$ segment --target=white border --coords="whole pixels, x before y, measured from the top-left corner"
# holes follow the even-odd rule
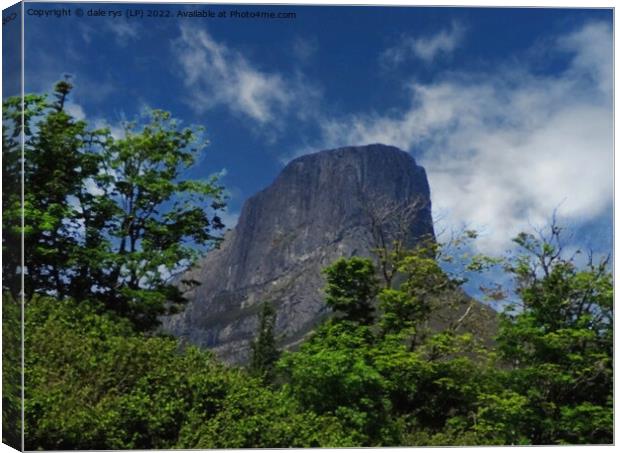
[[[338,5],[380,6],[424,6],[505,7],[522,7],[581,8],[615,8],[617,2],[596,0],[584,1],[571,1],[551,0],[520,2],[509,1],[498,3],[498,1],[486,0],[469,1],[465,0],[447,0],[419,1],[377,0],[373,1],[353,0],[339,0],[335,1],[323,0],[306,1],[292,0],[271,0],[267,1],[253,0],[241,0],[198,2],[176,0],[160,1],[156,0],[152,1],[139,0],[119,2],[115,1],[101,1],[85,2],[73,0],[66,0],[58,3],[170,3],[221,4],[225,5],[236,4],[291,5],[313,5],[317,6]],[[423,451],[446,452],[456,449],[460,452],[474,452],[479,451],[494,452],[517,448],[556,449],[567,449],[578,452],[589,452],[593,449],[600,450],[608,450],[615,447],[609,446],[568,446],[564,447],[463,447],[385,448],[391,452],[399,453]],[[614,208],[614,270],[620,262],[615,240],[618,229],[618,213]],[[615,10],[614,12],[614,87],[617,86],[618,74],[615,70],[615,65],[618,55],[617,37],[615,31]],[[617,433],[617,405],[614,397],[614,441]],[[4,9],[18,2],[10,0],[0,0],[0,6]],[[4,444],[0,444],[0,453],[16,451]],[[614,121],[617,116],[617,107],[614,88]],[[618,348],[614,347],[614,363],[618,363]],[[614,184],[614,200],[617,199],[619,188]],[[23,78],[23,55],[24,49],[22,45],[22,92],[24,87]],[[618,380],[615,376],[614,383],[614,396],[616,395]],[[322,449],[319,451],[336,452],[340,449]],[[615,149],[616,122],[614,122],[614,157]],[[363,451],[368,449],[352,448],[346,451]],[[45,0],[28,0],[27,3],[45,2]],[[274,449],[261,449],[265,452],[275,452],[280,450]],[[618,163],[614,160],[614,181]],[[614,284],[614,306],[616,299],[616,290],[618,285]],[[225,450],[231,452],[243,452],[249,450]],[[0,47],[3,40],[0,33]],[[1,65],[0,67],[0,87],[1,85]],[[176,451],[174,450],[157,450],[161,451]],[[150,450],[134,450],[138,451],[152,451]],[[293,449],[292,451],[305,451]],[[197,451],[209,451],[207,450],[193,450]]]

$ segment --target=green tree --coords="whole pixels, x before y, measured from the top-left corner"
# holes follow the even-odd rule
[[[22,348],[21,339],[21,304],[12,297],[10,293],[4,293],[2,300],[2,442],[16,449],[21,450],[22,386],[21,380],[22,376],[21,359]]]
[[[274,390],[264,384],[262,380],[251,377],[238,370],[229,370],[224,379],[202,378],[204,397],[201,404],[192,407],[180,432],[176,448],[197,448],[202,449],[225,448],[264,448],[339,447],[355,445],[349,435],[338,418],[328,415],[319,415],[309,410],[305,410],[287,393],[281,390]]]
[[[613,443],[612,402],[613,372],[613,283],[606,259],[596,263],[590,258],[585,266],[578,266],[573,257],[565,257],[562,249],[560,228],[553,223],[548,237],[521,234],[514,240],[524,251],[507,266],[516,279],[516,291],[522,303],[503,315],[497,342],[500,354],[510,367],[509,384],[513,391],[526,398],[521,423],[526,429],[525,436],[534,444],[579,443]]]
[[[96,206],[96,212],[104,211],[112,214],[101,230],[98,222],[91,226],[87,221],[85,228],[93,234],[95,247],[85,248],[89,255],[86,268],[91,269],[98,289],[95,297],[105,302],[106,306],[132,319],[138,328],[149,328],[157,324],[157,316],[177,309],[184,301],[178,286],[170,283],[201,257],[201,247],[212,245],[217,239],[211,231],[224,228],[217,211],[224,207],[224,193],[215,176],[203,181],[182,179],[183,171],[192,166],[205,144],[199,140],[200,129],[181,128],[168,112],[154,110],[149,113],[146,124],[139,126],[135,123],[126,124],[124,138],[111,140],[102,153],[101,171],[95,180],[101,193],[97,200],[107,200],[106,204]],[[102,230],[106,240],[99,247],[99,235]]]
[[[410,251],[399,258],[395,265],[402,281],[397,288],[386,288],[379,293],[379,306],[382,311],[380,326],[385,334],[399,334],[408,335],[411,339],[411,348],[415,348],[417,336],[420,336],[423,323],[427,320],[438,297],[453,289],[457,288],[460,283],[450,277],[441,267],[436,258],[436,252],[440,246],[434,244],[430,245],[422,245]]]
[[[26,323],[26,449],[31,450],[141,449],[344,446],[352,443],[337,419],[302,410],[296,402],[281,391],[272,389],[244,371],[219,363],[210,352],[191,347],[180,348],[176,340],[135,331],[128,320],[109,312],[101,313],[94,305],[36,296],[27,304]]]
[[[3,126],[2,131],[2,264],[2,278],[3,292],[7,291],[16,299],[20,298],[21,288],[21,260],[22,252],[21,248],[22,232],[22,200],[21,135],[24,125],[28,125],[31,119],[27,117],[22,126],[21,104],[16,97],[3,102],[2,115]],[[38,101],[31,96],[24,97],[24,104],[32,110],[32,104]]]
[[[262,377],[267,382],[272,382],[274,378],[274,367],[280,355],[280,353],[276,346],[275,336],[274,332],[276,319],[276,312],[273,304],[269,302],[264,302],[259,317],[259,321],[258,332],[255,340],[251,342],[251,348],[252,352],[250,364],[250,370],[252,374]]]
[[[460,252],[476,234],[467,231],[466,237],[450,244],[453,248],[433,242],[425,242],[412,249],[398,248],[398,253],[385,252],[379,255],[383,261],[382,274],[388,267],[390,277],[382,289],[378,285],[372,262],[358,258],[341,259],[327,269],[328,283],[325,301],[335,300],[344,316],[332,318],[318,328],[313,336],[296,352],[286,354],[278,364],[287,381],[286,388],[303,407],[318,413],[338,415],[359,445],[457,445],[483,443],[505,443],[505,438],[485,436],[475,430],[477,413],[485,395],[494,395],[502,390],[500,382],[495,382],[497,361],[472,332],[468,317],[477,321],[476,309],[460,290],[466,270],[480,271],[498,262],[484,257],[467,255],[459,256],[459,262],[468,268],[448,272],[441,265],[452,260],[449,252]],[[357,314],[369,312],[376,300],[379,308],[375,319]],[[450,311],[450,322],[443,322],[439,317]],[[354,301],[364,301],[360,308]],[[348,312],[352,306],[354,315]]]
[[[379,288],[374,266],[370,260],[356,257],[338,260],[324,271],[327,277],[326,304],[342,315],[325,322],[297,352],[286,354],[279,364],[287,383],[287,390],[306,408],[320,414],[337,415],[357,440],[357,445],[398,445],[406,439],[410,431],[426,430],[431,433],[441,432],[448,420],[466,419],[472,410],[483,381],[475,360],[481,355],[471,334],[457,334],[452,327],[435,335],[420,335],[432,311],[441,303],[449,305],[450,290],[458,287],[460,281],[444,272],[435,259],[438,246],[434,244],[409,250],[400,249],[398,256],[382,254],[395,261],[389,264],[396,271],[385,287]],[[377,298],[380,308],[376,320],[372,314]]]
[[[3,252],[5,256],[3,286],[16,296],[20,289],[21,255],[18,245],[23,232],[26,261],[25,284],[26,297],[30,298],[34,293],[102,302],[107,309],[113,310],[130,319],[139,329],[149,329],[158,324],[157,316],[176,310],[184,301],[178,285],[171,284],[176,277],[194,263],[204,249],[217,241],[214,231],[223,227],[218,211],[223,207],[224,193],[215,176],[205,180],[185,180],[182,173],[194,164],[204,145],[200,128],[181,128],[169,113],[158,110],[151,111],[144,121],[126,124],[123,138],[113,138],[108,129],[90,129],[85,121],[74,120],[65,108],[73,86],[66,80],[56,84],[53,101],[44,96],[28,95],[25,99],[11,98],[3,102],[3,143],[6,147],[2,173],[11,184],[3,199]],[[23,131],[24,145],[24,229],[21,224],[21,152],[20,135]]]
[[[286,380],[285,390],[305,409],[319,414],[338,418],[352,437],[353,446],[364,446],[393,445],[397,443],[397,430],[390,416],[391,403],[387,396],[387,382],[373,363],[373,346],[375,339],[370,327],[353,322],[328,320],[318,328],[311,338],[303,344],[298,352],[285,353],[278,366]]]
[[[74,252],[78,246],[78,239],[72,232],[78,214],[72,202],[84,180],[97,173],[95,153],[86,154],[86,148],[98,140],[100,133],[87,131],[85,122],[75,120],[63,110],[66,96],[71,88],[70,82],[64,81],[58,83],[55,88],[56,102],[49,102],[45,96],[29,95],[24,98],[23,105],[20,98],[10,98],[3,102],[3,124],[8,134],[3,136],[3,178],[6,182],[3,186],[3,230],[7,232],[3,242],[7,262],[4,266],[4,286],[15,295],[22,288],[19,284],[21,268],[20,244],[22,233],[24,241],[24,254],[28,260],[24,276],[26,297],[30,296],[34,291],[49,292],[62,297],[68,292],[64,269],[68,268]],[[22,177],[25,198],[21,204]],[[21,166],[22,140],[23,144],[23,174]],[[22,212],[24,217],[24,229],[21,224]]]
[[[378,291],[378,283],[375,273],[375,269],[371,260],[366,258],[353,257],[348,259],[341,258],[323,270],[327,283],[325,289],[327,306],[342,315],[343,319],[361,324],[372,324],[374,308],[372,304]]]

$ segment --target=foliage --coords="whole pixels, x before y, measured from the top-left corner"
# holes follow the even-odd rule
[[[474,350],[472,337],[448,331],[437,335],[419,336],[437,298],[454,287],[454,279],[440,268],[434,258],[435,251],[421,246],[405,253],[401,248],[396,261],[391,266],[399,272],[383,287],[379,287],[372,260],[359,258],[340,259],[327,269],[326,303],[342,313],[320,326],[297,352],[285,354],[279,364],[288,392],[304,406],[318,413],[338,416],[360,446],[399,445],[406,441],[409,429],[442,429],[450,416],[465,415],[475,400],[481,373],[472,357],[464,355]],[[370,316],[378,302],[379,310],[377,320]]]
[[[103,293],[107,305],[130,318],[140,327],[148,328],[156,323],[156,316],[162,313],[166,303],[168,308],[184,301],[177,287],[169,283],[199,257],[197,246],[207,244],[213,240],[210,230],[224,227],[216,214],[209,219],[208,206],[215,210],[222,207],[222,188],[218,186],[215,177],[208,181],[196,181],[178,180],[183,169],[191,166],[202,146],[197,141],[196,131],[188,128],[179,129],[176,121],[166,112],[155,110],[150,113],[149,121],[137,131],[135,122],[126,125],[124,138],[113,141],[103,152],[103,167],[106,172],[97,179],[103,197],[114,200],[111,210],[112,218],[105,226],[108,237],[114,238],[114,246],[105,248],[101,254],[95,257],[104,267],[103,277],[97,280],[99,292]]]
[[[606,261],[580,267],[557,250],[559,230],[553,229],[552,239],[542,240],[523,234],[514,240],[525,251],[505,263],[506,270],[516,278],[516,298],[523,304],[518,311],[507,310],[501,317],[501,324],[495,345],[484,346],[462,326],[463,319],[470,314],[470,308],[456,321],[433,333],[428,327],[428,318],[435,315],[442,304],[450,304],[465,278],[445,272],[439,265],[440,260],[451,260],[440,245],[381,255],[395,272],[382,289],[377,286],[372,262],[358,258],[338,261],[328,269],[327,299],[344,302],[337,306],[344,316],[331,319],[321,326],[297,352],[285,354],[279,365],[288,391],[301,405],[319,413],[337,415],[359,445],[476,445],[598,443],[612,443],[612,325],[613,285]],[[481,272],[503,261],[473,254],[465,265],[467,270]],[[374,321],[357,313],[371,313],[375,304],[380,309]],[[495,287],[494,294],[503,295],[505,290]],[[354,315],[346,311],[352,307]]]
[[[275,336],[274,332],[276,319],[276,313],[275,309],[271,303],[267,302],[262,304],[262,309],[259,318],[258,334],[255,340],[251,342],[251,346],[252,354],[249,368],[252,374],[263,378],[267,382],[272,382],[274,378],[274,366],[280,355],[280,353],[276,346]]]
[[[387,382],[372,363],[371,347],[374,340],[373,335],[367,326],[360,326],[351,321],[328,321],[319,328],[309,341],[304,344],[299,352],[285,354],[279,365],[286,378],[287,383],[285,390],[303,406],[319,414],[325,414],[339,418],[352,437],[355,445],[371,446],[380,445],[382,437],[389,433],[391,429],[389,416],[390,402],[385,396]]]
[[[181,128],[168,112],[153,110],[142,123],[126,123],[123,137],[113,137],[108,129],[91,129],[85,121],[74,118],[64,109],[72,87],[68,81],[61,81],[55,87],[55,102],[41,95],[26,95],[22,108],[21,98],[10,98],[3,103],[3,148],[3,175],[11,186],[3,198],[3,217],[4,287],[16,297],[20,287],[21,256],[16,246],[23,232],[25,254],[27,258],[24,289],[29,299],[34,293],[85,301],[95,301],[131,320],[138,329],[147,330],[157,325],[159,315],[176,310],[184,301],[177,285],[170,284],[174,278],[194,263],[200,254],[201,247],[212,245],[216,239],[211,231],[224,227],[216,212],[223,207],[223,190],[214,178],[204,181],[183,180],[183,171],[193,165],[201,148],[200,129]],[[21,225],[21,157],[20,134],[24,133],[24,229]]]
[[[612,443],[613,437],[611,418],[612,411],[613,357],[613,284],[606,260],[596,263],[590,258],[586,266],[578,267],[573,258],[565,258],[562,252],[559,228],[552,224],[550,238],[537,238],[530,234],[520,234],[515,241],[525,252],[507,266],[515,276],[521,304],[518,308],[503,315],[498,340],[498,350],[502,357],[511,367],[509,385],[526,398],[522,424],[529,426],[528,436],[534,444],[569,443]]]
[[[36,296],[28,303],[26,317],[26,449],[66,449],[226,448],[255,446],[315,446],[351,444],[336,419],[303,411],[282,392],[270,390],[241,370],[227,368],[216,361],[211,353],[191,347],[180,350],[176,340],[135,332],[127,320],[106,312],[100,313],[91,305]]]
[[[29,257],[28,271],[25,276],[25,291],[30,294],[35,289],[62,291],[62,282],[59,269],[70,260],[77,242],[67,234],[67,226],[62,219],[69,219],[74,215],[68,199],[77,191],[81,180],[93,176],[94,168],[82,159],[82,150],[88,141],[94,140],[97,133],[87,134],[85,122],[73,120],[57,103],[48,103],[45,96],[29,95],[23,99],[16,97],[3,101],[3,229],[7,234],[3,234],[3,286],[17,298],[21,287],[21,251],[19,245],[23,232],[24,238],[24,254]],[[21,199],[22,179],[25,187],[23,205]],[[22,230],[22,212],[25,226]],[[57,89],[66,88],[64,84]]]
[[[333,416],[317,415],[314,411],[301,410],[300,406],[285,393],[281,391],[273,391],[261,384],[261,380],[250,379],[240,371],[230,371],[226,380],[221,380],[219,384],[213,385],[212,380],[204,383],[209,385],[205,389],[217,389],[217,398],[206,399],[202,405],[191,408],[187,421],[180,431],[176,448],[273,448],[343,446],[355,445],[349,434],[344,431],[339,420]],[[216,411],[204,410],[204,404],[213,405]]]
[[[348,259],[341,258],[323,270],[326,277],[327,284],[325,289],[327,306],[342,314],[344,319],[362,324],[370,324],[373,319],[373,308],[371,304],[377,293],[378,285],[373,264],[369,259],[354,257]]]
[[[2,442],[16,449],[21,451],[21,423],[22,413],[21,356],[22,347],[21,342],[21,304],[12,297],[9,293],[5,293],[2,302]]]
[[[421,328],[430,315],[434,301],[448,290],[456,287],[456,283],[440,266],[435,257],[436,247],[419,247],[409,253],[404,255],[396,262],[395,267],[398,271],[402,281],[398,288],[385,288],[379,295],[379,306],[382,311],[382,316],[379,324],[385,334],[408,333],[411,337],[411,348],[415,347],[417,339],[421,333]]]
[[[444,296],[433,288],[439,281],[450,291],[457,279],[444,275],[415,250],[404,254],[399,273],[388,288],[375,286],[373,264],[358,260],[332,267],[330,294],[349,294],[350,307],[362,306],[350,296],[355,288],[371,306],[391,297],[405,307],[381,307],[372,323],[365,316],[335,316],[321,324],[297,351],[285,352],[272,369],[274,355],[256,356],[254,372],[223,366],[209,353],[190,347],[182,348],[172,339],[139,332],[128,319],[96,305],[36,296],[26,305],[26,435],[31,449],[315,447],[421,445],[472,445],[609,443],[613,440],[611,347],[612,281],[605,262],[580,267],[559,255],[544,262],[553,250],[525,235],[516,242],[529,247],[505,266],[517,278],[516,295],[523,306],[503,314],[495,346],[483,346],[469,331],[448,326],[412,340]],[[265,303],[254,351],[272,352],[274,311]],[[385,325],[396,309],[402,310],[404,322]],[[375,299],[367,300],[368,288],[376,287]]]

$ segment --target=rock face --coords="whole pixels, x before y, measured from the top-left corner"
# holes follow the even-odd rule
[[[412,244],[426,236],[434,237],[429,187],[424,169],[417,165],[410,155],[394,147],[379,144],[329,150],[303,156],[289,163],[271,185],[246,201],[235,229],[228,232],[220,248],[208,254],[199,265],[185,276],[202,283],[187,293],[190,302],[185,311],[164,320],[164,329],[198,346],[212,348],[220,357],[230,362],[244,362],[249,356],[249,343],[256,335],[259,308],[263,301],[272,301],[277,311],[276,330],[282,346],[291,346],[303,338],[327,313],[322,294],[324,279],[320,271],[339,257],[370,256],[381,240],[389,240],[400,237]]]

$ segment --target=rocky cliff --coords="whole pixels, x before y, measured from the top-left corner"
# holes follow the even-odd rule
[[[418,165],[410,155],[394,147],[382,145],[370,145],[323,151],[299,157],[288,164],[271,185],[247,200],[240,214],[238,225],[227,234],[220,248],[212,252],[185,277],[200,281],[201,285],[188,291],[189,304],[184,312],[164,320],[165,330],[194,344],[214,349],[219,356],[230,362],[243,362],[249,356],[249,342],[256,334],[258,309],[263,301],[271,301],[277,309],[276,331],[283,347],[294,345],[327,314],[322,295],[324,283],[320,270],[341,256],[371,256],[374,248],[397,237],[413,243],[426,236],[433,237],[429,186],[424,169]]]

